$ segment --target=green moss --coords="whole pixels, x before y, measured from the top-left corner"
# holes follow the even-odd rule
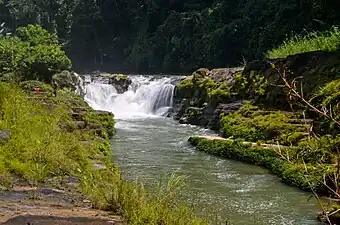
[[[222,115],[221,119],[221,123],[223,127],[223,132],[224,136],[234,138],[241,138],[247,141],[258,142],[278,142],[281,144],[295,144],[302,138],[304,133],[308,131],[306,127],[302,126],[298,126],[289,122],[292,119],[285,114],[278,112],[271,112],[264,115],[258,114],[256,106],[251,106],[248,104],[246,104],[236,112],[226,115]]]
[[[323,174],[329,175],[334,171],[334,167],[326,165],[320,165],[308,164],[305,166],[301,164],[291,163],[278,158],[276,152],[271,149],[267,149],[260,147],[256,147],[236,141],[209,140],[192,137],[188,141],[195,145],[197,150],[225,158],[236,160],[240,161],[265,167],[280,178],[284,183],[298,187],[304,190],[310,190],[311,187],[319,193],[325,194],[327,192],[321,182],[323,179]],[[311,186],[307,183],[310,182]]]
[[[263,73],[259,71],[250,71],[248,75],[243,75],[241,71],[234,74],[235,83],[234,84],[231,88],[233,95],[244,96],[262,96],[266,94],[268,90],[267,89],[269,85],[268,86],[268,81],[265,77]]]
[[[120,74],[115,74],[114,77],[115,79],[120,80],[128,80],[129,79],[128,75]]]

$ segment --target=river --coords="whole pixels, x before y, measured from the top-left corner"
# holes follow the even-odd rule
[[[220,158],[196,151],[187,142],[188,137],[192,135],[214,135],[212,131],[189,125],[182,125],[169,118],[162,116],[172,105],[173,81],[172,77],[155,79],[150,76],[132,76],[133,83],[128,91],[119,95],[112,86],[107,84],[102,80],[87,85],[87,94],[85,99],[96,109],[109,110],[115,114],[117,134],[112,141],[112,149],[116,162],[120,167],[126,179],[138,179],[152,186],[163,173],[176,171],[179,175],[186,175],[186,187],[183,198],[184,202],[195,207],[200,214],[212,213],[234,224],[304,224],[308,225],[319,224],[315,219],[316,213],[319,209],[314,199],[308,201],[310,194],[284,184],[275,176],[269,173],[266,169],[256,166]]]

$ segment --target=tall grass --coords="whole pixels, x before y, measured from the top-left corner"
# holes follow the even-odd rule
[[[68,112],[62,107],[49,111],[39,106],[38,102],[32,101],[17,87],[6,83],[0,83],[0,130],[7,129],[13,133],[9,142],[0,143],[0,185],[10,185],[13,174],[35,184],[45,181],[49,177],[65,175],[75,175],[80,177],[80,189],[93,203],[95,207],[111,211],[117,215],[121,215],[126,222],[131,225],[208,225],[207,221],[196,216],[193,209],[180,203],[178,196],[184,186],[183,177],[173,175],[160,181],[155,191],[146,189],[142,183],[130,182],[122,179],[120,172],[110,161],[111,157],[109,151],[102,163],[106,163],[106,169],[96,170],[92,168],[89,158],[94,155],[95,150],[86,148],[78,142],[80,137],[85,138],[77,132],[67,132],[60,127],[60,122],[68,118]],[[99,145],[94,145],[99,152]]]
[[[74,173],[79,169],[81,164],[86,164],[87,160],[87,152],[74,135],[66,132],[60,128],[59,122],[67,116],[66,112],[60,107],[50,114],[35,102],[30,100],[24,95],[20,89],[13,85],[5,83],[0,83],[0,129],[10,130],[12,133],[10,140],[4,144],[0,144],[0,173],[4,176],[0,180],[0,184],[9,183],[8,176],[3,175],[14,174],[32,183],[44,182],[47,177],[66,175]]]
[[[179,201],[178,197],[183,187],[183,177],[172,174],[166,177],[158,183],[155,193],[147,191],[141,183],[137,183],[128,182],[121,178],[120,173],[107,171],[105,173],[96,171],[91,173],[84,173],[81,180],[83,190],[90,198],[96,207],[103,209],[110,210],[122,216],[129,225],[205,225],[212,224],[212,221],[208,221],[197,217],[194,210],[183,204]]]
[[[340,46],[340,31],[336,28],[335,28],[327,32],[313,32],[305,36],[296,36],[292,38],[285,41],[282,45],[277,48],[270,50],[266,55],[267,58],[283,58],[292,55],[300,53],[315,51],[320,50],[328,51],[332,51],[337,50]]]

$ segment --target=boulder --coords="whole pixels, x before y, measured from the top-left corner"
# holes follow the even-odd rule
[[[209,123],[208,122],[205,117],[204,119],[204,113],[203,115],[204,108],[192,107],[188,107],[186,110],[184,115],[180,118],[179,122],[181,123],[185,123],[193,125],[205,126]]]
[[[236,101],[231,103],[225,104],[219,104],[215,110],[210,121],[208,126],[213,130],[219,130],[221,126],[220,121],[222,112],[224,115],[237,111],[239,108],[243,106],[243,101],[239,100],[241,101]]]
[[[130,78],[126,75],[118,74],[116,75],[114,75],[109,78],[109,84],[113,85],[119,94],[123,93],[127,91],[132,82]]]
[[[178,107],[177,113],[174,114],[173,118],[176,120],[180,120],[180,118],[184,115],[186,110],[190,105],[190,99],[183,99],[180,104],[179,109]]]
[[[86,122],[84,121],[77,121],[75,122],[76,124],[78,129],[85,129],[86,125]]]
[[[0,130],[0,144],[9,141],[12,133],[10,130]]]

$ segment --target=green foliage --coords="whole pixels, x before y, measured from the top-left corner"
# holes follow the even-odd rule
[[[340,79],[336,79],[338,80],[334,80],[328,83],[323,87],[320,90],[318,94],[319,97],[323,97],[323,100],[321,104],[322,106],[326,106],[338,102],[340,97]]]
[[[0,76],[4,76],[3,74],[11,73],[15,75],[17,80],[24,80],[37,79],[50,82],[53,74],[62,70],[67,70],[71,68],[71,62],[59,45],[55,34],[51,34],[39,26],[35,25],[30,25],[26,27],[20,27],[17,29],[16,36],[0,37],[0,56],[1,60],[0,65]]]
[[[269,88],[268,81],[264,76],[262,73],[254,71],[250,71],[249,76],[246,76],[241,73],[243,72],[238,72],[234,74],[235,83],[232,87],[231,89],[233,94],[235,95],[244,96],[262,96],[266,94],[267,90],[268,86]]]
[[[56,33],[52,34],[47,31],[40,26],[30,24],[25,27],[19,27],[16,31],[16,36],[22,41],[27,43],[31,46],[46,45],[59,45]]]
[[[305,36],[296,36],[293,38],[286,40],[282,45],[275,49],[270,50],[267,54],[267,58],[284,58],[290,55],[294,55],[299,53],[315,51],[321,50],[328,51],[334,51],[338,49],[340,45],[340,32],[337,28],[329,31],[320,33],[321,32],[312,32]]]
[[[319,138],[313,138],[304,140],[300,142],[298,146],[297,157],[303,159],[305,162],[312,163],[330,164],[337,163],[337,159],[336,155],[340,144],[340,136],[332,137],[329,135],[324,135],[326,136],[322,136]]]

